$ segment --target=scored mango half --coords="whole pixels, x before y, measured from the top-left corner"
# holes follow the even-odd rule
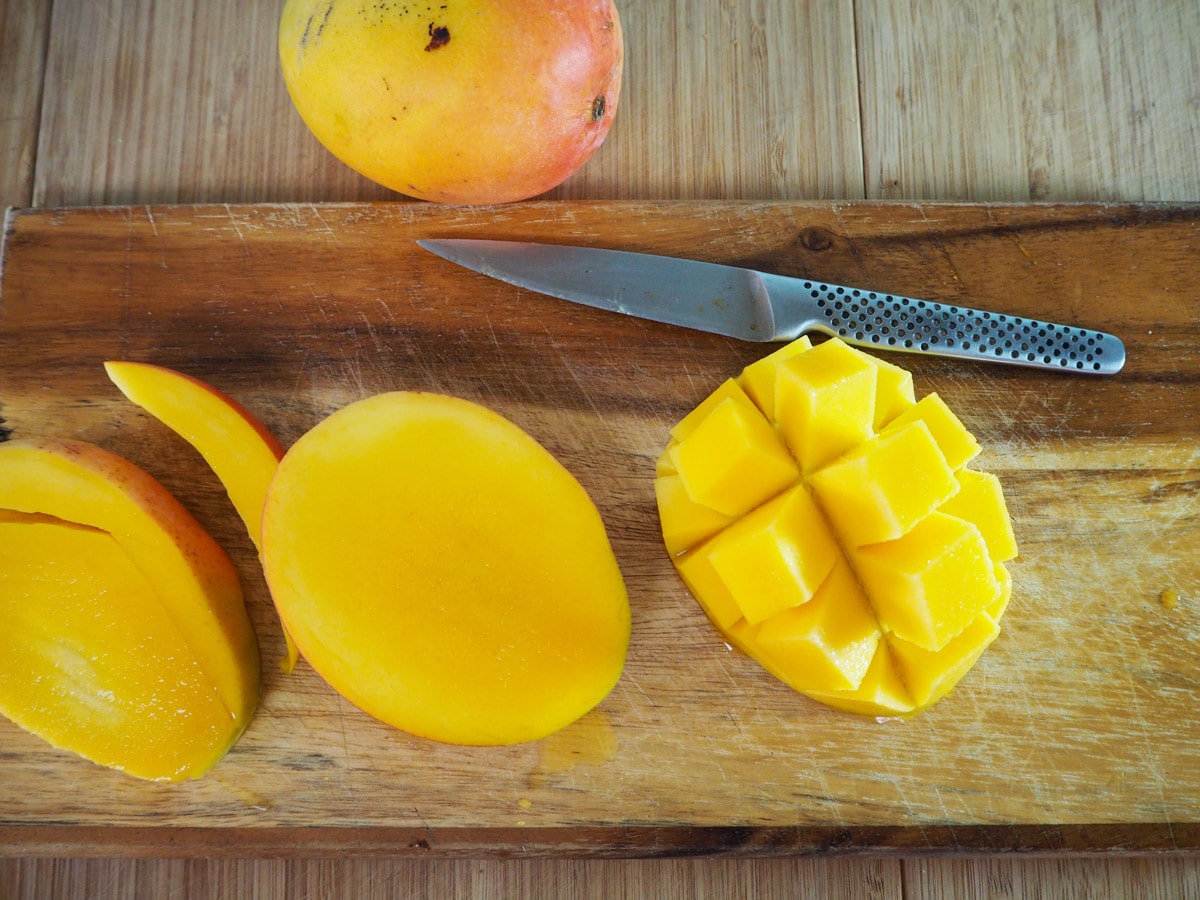
[[[394,391],[356,400],[320,421],[288,449],[268,490],[262,523],[264,572],[278,612],[307,662],[337,691],[368,714],[410,733],[442,742],[473,745],[505,745],[537,740],[580,719],[611,692],[622,672],[631,635],[631,612],[624,581],[598,509],[580,482],[539,442],[502,415],[466,399],[424,392]]]
[[[656,468],[655,488],[664,541],[679,574],[712,623],[737,647],[795,690],[832,707],[869,716],[904,716],[923,710],[947,695],[994,639],[1012,589],[1005,563],[1017,557],[1017,545],[999,479],[967,467],[981,447],[936,392],[917,401],[910,372],[832,339],[815,346],[803,337],[751,365],[719,387],[674,427]]]

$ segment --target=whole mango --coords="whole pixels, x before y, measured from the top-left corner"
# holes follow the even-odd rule
[[[446,0],[437,4],[398,0],[286,0],[278,35],[281,63],[288,90],[304,122],[330,152],[359,173],[391,189],[413,197],[447,203],[501,203],[533,197],[555,187],[584,165],[606,138],[616,113],[623,66],[623,35],[613,0]]]

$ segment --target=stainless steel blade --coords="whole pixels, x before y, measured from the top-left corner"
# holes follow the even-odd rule
[[[632,252],[536,243],[467,239],[419,240],[420,246],[466,268],[524,288],[593,307],[752,341],[787,341],[813,331],[835,336],[857,346],[1092,374],[1114,374],[1125,365],[1125,348],[1118,338],[1102,332],[1016,316],[755,271],[750,269]]]

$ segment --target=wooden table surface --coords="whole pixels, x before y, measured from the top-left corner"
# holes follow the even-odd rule
[[[1194,0],[1064,0],[1054,3],[963,4],[932,0],[755,0],[618,0],[628,44],[625,86],[615,128],[596,158],[548,199],[798,199],[1030,201],[1196,201],[1200,196],[1200,10]],[[291,107],[276,66],[274,33],[281,0],[92,0],[0,0],[0,84],[8,104],[0,122],[0,205],[30,206],[374,200],[406,202],[343,168],[312,139]],[[1170,856],[1130,858],[925,858],[580,860],[15,858],[0,861],[0,897],[264,896],[797,896],[1200,896],[1200,859]]]

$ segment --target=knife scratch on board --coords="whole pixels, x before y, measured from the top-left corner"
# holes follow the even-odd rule
[[[1031,268],[1036,265],[1034,258],[1030,255],[1020,237],[1019,231],[1014,227],[998,225],[995,220],[992,207],[989,205],[984,207],[985,215],[990,226],[1000,234],[1006,236],[1012,241],[1019,252],[1025,260],[1027,266]]]
[[[868,276],[868,272],[859,252],[857,243],[851,236],[847,228],[846,222],[840,204],[834,204],[832,208],[837,220],[841,235],[845,242],[857,270],[858,277],[865,282]]]
[[[337,243],[341,243],[341,238],[338,232],[333,228],[330,225],[323,216],[319,208],[316,204],[309,204],[309,211],[320,224],[325,232]]]
[[[389,349],[387,345],[382,339],[374,324],[368,316],[364,313],[360,311],[359,318],[367,334],[370,338],[377,354],[381,356],[386,356]]]
[[[606,422],[605,414],[596,401],[589,389],[587,380],[581,377],[564,352],[560,347],[559,352],[560,357],[564,363],[568,373],[578,387],[582,397],[599,422]]]
[[[229,203],[225,203],[224,207],[228,221],[237,235],[240,241],[245,241],[245,236],[238,221],[237,217]]]
[[[961,277],[953,258],[946,247],[939,229],[928,217],[923,204],[916,204],[915,207],[920,214],[923,222],[928,226],[933,243],[936,248],[945,261],[951,273],[956,284],[960,287],[964,287],[965,283]]]

